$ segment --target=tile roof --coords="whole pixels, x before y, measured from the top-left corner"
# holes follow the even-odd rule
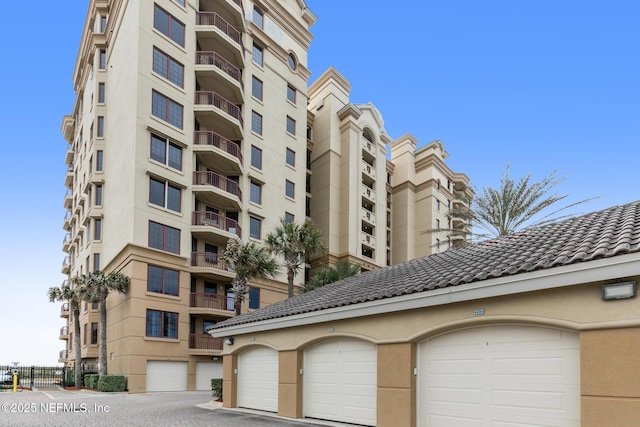
[[[467,246],[358,275],[294,297],[246,314],[229,319],[216,325],[211,329],[217,329],[328,309],[470,283],[495,278],[616,256],[640,251],[640,200],[621,206],[617,206],[559,222],[528,229],[513,235],[498,238]]]

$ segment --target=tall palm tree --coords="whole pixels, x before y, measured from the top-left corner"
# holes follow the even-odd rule
[[[256,277],[271,278],[277,274],[278,265],[271,257],[266,248],[253,242],[242,243],[239,239],[234,238],[228,240],[225,250],[222,255],[221,259],[235,272],[236,276],[232,281],[232,288],[235,297],[234,304],[235,315],[240,315],[241,305],[249,290],[248,281]]]
[[[82,387],[82,377],[80,368],[81,364],[81,349],[80,326],[79,320],[80,312],[80,304],[84,299],[86,294],[86,290],[80,286],[73,285],[66,281],[61,287],[50,287],[48,291],[48,297],[50,302],[56,302],[63,301],[68,303],[72,315],[74,331],[73,332],[73,343],[75,355],[75,387],[78,388]]]
[[[311,280],[303,285],[301,292],[307,292],[319,288],[328,284],[342,280],[360,273],[360,266],[356,264],[353,264],[348,261],[338,263],[333,267],[324,267],[313,276]]]
[[[320,254],[325,252],[324,244],[321,233],[312,222],[306,221],[301,225],[281,217],[280,224],[266,236],[265,241],[269,250],[278,255],[282,255],[284,259],[284,265],[287,269],[288,287],[288,296],[292,297],[294,293],[293,282],[295,276],[306,259],[316,254]]]
[[[123,274],[118,272],[111,272],[107,274],[101,271],[97,270],[90,273],[77,276],[73,279],[73,283],[86,289],[87,291],[87,300],[94,303],[99,303],[99,361],[98,365],[99,375],[107,375],[107,351],[106,346],[107,342],[106,335],[107,317],[106,302],[108,295],[112,292],[123,293],[127,293],[130,283],[130,278]]]

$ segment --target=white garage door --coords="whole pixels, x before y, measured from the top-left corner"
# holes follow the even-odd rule
[[[263,347],[256,347],[242,353],[238,356],[237,381],[237,401],[239,407],[254,409],[273,412],[278,412],[278,352],[269,348]]]
[[[187,362],[161,361],[147,361],[146,386],[146,392],[159,391],[185,391],[187,388]]]
[[[211,379],[216,378],[222,378],[223,371],[222,368],[222,363],[204,362],[197,362],[196,367],[196,390],[211,390]]]
[[[341,339],[320,344],[310,348],[304,353],[303,388],[303,411],[305,417],[367,425],[376,425],[377,369],[377,349],[375,344],[355,339]]]
[[[578,334],[556,329],[518,325],[501,325],[468,329],[446,334],[424,342],[419,345],[418,412],[420,426],[439,427],[447,426],[472,427],[498,426],[502,427],[555,426],[580,426],[579,341]]]

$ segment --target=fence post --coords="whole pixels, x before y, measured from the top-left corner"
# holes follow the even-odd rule
[[[31,366],[30,379],[30,387],[33,391],[34,383],[34,375],[35,367],[33,366]]]
[[[66,363],[62,368],[62,381],[61,379],[62,388],[65,388],[66,386]]]

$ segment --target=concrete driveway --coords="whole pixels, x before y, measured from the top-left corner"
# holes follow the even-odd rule
[[[0,426],[54,426],[67,427],[71,425],[101,427],[124,426],[128,427],[169,426],[236,427],[281,426],[296,427],[312,427],[338,425],[331,423],[302,422],[289,419],[243,411],[222,409],[210,403],[210,392],[176,392],[133,394],[118,393],[114,394],[78,391],[48,390],[46,391],[0,392]]]

